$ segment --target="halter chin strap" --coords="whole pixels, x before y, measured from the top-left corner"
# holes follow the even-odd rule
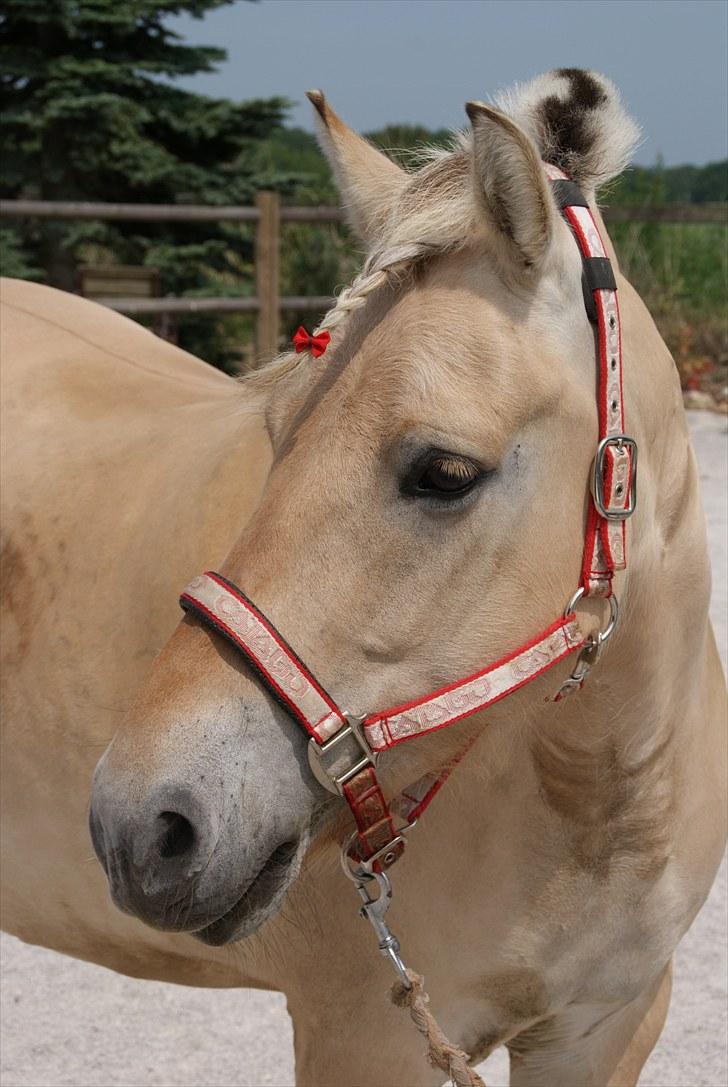
[[[346,798],[358,827],[346,849],[356,872],[364,876],[384,873],[403,853],[406,833],[424,811],[465,751],[441,773],[426,775],[388,806],[374,770],[380,753],[400,743],[447,726],[483,710],[537,678],[566,657],[580,651],[576,666],[555,698],[581,687],[602,645],[614,628],[618,612],[612,588],[614,572],[625,568],[625,521],[635,509],[637,448],[635,442],[624,434],[621,333],[614,275],[593,215],[578,187],[556,168],[545,166],[557,201],[582,253],[586,312],[597,328],[599,377],[598,386],[599,439],[593,464],[580,585],[568,603],[565,614],[526,643],[481,670],[423,697],[360,717],[342,710],[265,616],[241,590],[217,572],[207,572],[190,582],[180,598],[180,605],[226,638],[245,656],[267,689],[309,735],[309,761],[316,778],[330,791]],[[611,617],[606,630],[584,638],[574,612],[582,596],[602,596],[610,599]]]

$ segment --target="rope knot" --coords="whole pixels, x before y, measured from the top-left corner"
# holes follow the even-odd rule
[[[439,1068],[448,1075],[456,1087],[486,1087],[483,1080],[468,1064],[468,1055],[462,1050],[448,1041],[428,1007],[430,998],[424,989],[424,979],[413,971],[406,969],[411,988],[407,988],[402,982],[396,982],[391,988],[391,999],[395,1006],[409,1009],[411,1018],[419,1031],[426,1038],[428,1046],[427,1057],[431,1066]]]
[[[412,1008],[415,1001],[421,996],[425,1003],[429,1003],[429,997],[424,991],[424,979],[413,971],[407,969],[407,975],[410,981],[410,987],[405,987],[404,983],[400,981],[395,982],[391,990],[391,998],[394,1005],[403,1008]]]

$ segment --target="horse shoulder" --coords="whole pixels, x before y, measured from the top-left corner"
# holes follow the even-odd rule
[[[25,939],[138,974],[154,965],[155,975],[184,981],[199,950],[189,941],[194,955],[167,954],[168,937],[139,935],[140,927],[111,908],[101,872],[97,874],[86,829],[87,794],[95,761],[110,739],[152,660],[173,630],[180,615],[175,603],[179,588],[207,562],[223,556],[256,503],[270,464],[263,422],[235,381],[106,308],[36,284],[5,280],[2,287],[3,428],[4,460],[2,564],[4,787],[4,926]]]

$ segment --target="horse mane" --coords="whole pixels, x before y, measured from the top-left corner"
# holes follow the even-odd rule
[[[368,253],[363,267],[350,286],[343,289],[315,331],[329,330],[335,343],[335,331],[381,287],[398,282],[429,257],[461,248],[483,229],[472,187],[472,132],[457,131],[447,148],[423,148],[407,183],[392,208],[381,240]],[[552,71],[495,96],[494,105],[518,123],[535,144],[544,162],[559,167],[590,195],[625,169],[639,137],[639,129],[624,109],[617,88],[605,77],[591,71],[564,68]],[[309,356],[288,351],[243,377],[244,383],[262,392],[298,368]]]

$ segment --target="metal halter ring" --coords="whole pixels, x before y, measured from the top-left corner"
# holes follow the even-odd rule
[[[589,636],[585,641],[578,656],[576,663],[571,673],[562,684],[553,701],[559,701],[571,693],[581,690],[592,668],[599,657],[602,647],[611,635],[617,623],[619,612],[618,602],[613,594],[609,597],[610,609],[610,616],[609,621],[605,629]],[[584,595],[585,591],[583,587],[579,587],[569,601],[565,609],[564,616],[566,618],[575,612],[575,608]]]
[[[384,860],[387,865],[391,862],[387,855],[392,850],[394,846],[406,844],[406,836],[417,824],[418,820],[414,819],[396,828],[396,834],[387,844],[371,856],[366,859],[357,858],[354,866],[351,852],[358,835],[358,831],[354,831],[342,844],[340,855],[341,864],[345,875],[355,883],[372,879],[375,875],[374,866],[379,860]]]
[[[613,592],[608,598],[610,607],[610,617],[606,627],[597,633],[595,640],[592,636],[592,641],[595,641],[595,645],[600,648],[609,638],[615,629],[619,615],[619,605],[616,597]],[[578,604],[584,595],[586,590],[581,585],[572,596],[566,606],[564,613],[564,617],[574,613]]]

